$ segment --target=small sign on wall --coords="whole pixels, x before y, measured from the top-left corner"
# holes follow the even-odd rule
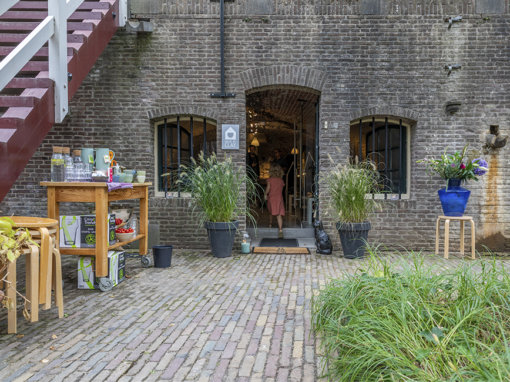
[[[222,124],[222,150],[239,150],[239,125],[235,124],[236,125],[230,124]]]

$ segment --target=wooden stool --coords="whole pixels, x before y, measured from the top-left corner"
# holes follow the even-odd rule
[[[461,255],[464,255],[464,231],[465,229],[464,222],[469,221],[471,225],[471,258],[475,260],[475,224],[473,218],[469,216],[438,216],[436,223],[436,230],[435,253],[438,254],[439,252],[439,247],[440,225],[441,220],[445,221],[444,231],[445,229],[444,248],[444,258],[448,260],[449,248],[449,237],[450,221],[460,221],[460,251]]]
[[[49,309],[51,305],[51,296],[52,288],[55,292],[55,303],[58,308],[58,315],[60,319],[64,316],[63,305],[63,295],[61,261],[58,245],[58,221],[52,219],[32,217],[12,217],[16,228],[27,228],[32,236],[32,240],[40,246],[30,245],[22,250],[26,257],[26,288],[27,298],[30,302],[30,322],[38,322],[39,304],[44,304],[44,309]],[[16,262],[8,264],[6,294],[16,304]],[[14,309],[10,309],[8,313],[8,333],[17,333],[17,310],[15,305]]]

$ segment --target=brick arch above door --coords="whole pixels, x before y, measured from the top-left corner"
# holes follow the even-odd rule
[[[218,121],[219,119],[219,113],[217,109],[200,105],[168,105],[161,107],[155,108],[147,111],[147,115],[150,120],[172,115],[195,115],[209,118]]]
[[[245,91],[252,89],[274,85],[292,85],[310,88],[322,92],[327,79],[327,73],[321,70],[303,66],[289,65],[278,65],[276,66],[270,66],[243,71],[239,75]]]

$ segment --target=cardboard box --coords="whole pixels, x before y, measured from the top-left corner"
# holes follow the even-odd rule
[[[61,248],[79,248],[81,244],[81,221],[80,216],[71,216],[60,216],[60,220],[59,225],[60,226],[59,243]]]
[[[98,289],[98,281],[95,276],[95,258],[90,256],[80,256],[78,260],[78,289]],[[108,251],[108,277],[112,282],[114,287],[125,279],[125,253],[122,251]]]
[[[96,215],[82,215],[80,221],[80,243],[82,248],[95,248],[96,240]],[[116,243],[115,230],[115,214],[108,214],[108,235],[109,245],[112,245]]]

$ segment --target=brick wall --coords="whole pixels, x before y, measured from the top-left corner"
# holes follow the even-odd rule
[[[416,161],[428,155],[440,155],[446,146],[455,151],[467,143],[481,150],[491,124],[499,125],[503,134],[508,134],[510,118],[510,49],[508,43],[510,19],[509,13],[484,15],[476,14],[492,1],[380,1],[376,12],[367,12],[367,8],[374,9],[373,1],[257,1],[267,14],[257,15],[257,10],[242,0],[226,4],[226,91],[237,93],[234,99],[210,99],[209,93],[220,91],[218,3],[202,0],[158,0],[148,13],[138,16],[151,18],[155,28],[151,36],[119,31],[94,67],[71,103],[71,114],[62,125],[55,126],[0,207],[3,213],[45,215],[46,195],[37,182],[49,178],[49,158],[52,145],[71,145],[75,147],[108,147],[117,153],[117,159],[132,168],[147,169],[148,180],[154,181],[154,133],[151,119],[180,112],[204,115],[220,123],[236,123],[241,125],[241,151],[230,153],[241,167],[245,164],[245,91],[261,86],[290,84],[312,88],[321,92],[320,166],[322,179],[330,166],[327,153],[337,161],[344,161],[349,151],[349,122],[362,116],[390,114],[415,121],[411,136],[411,200],[384,202],[384,210],[374,216],[371,239],[387,245],[402,245],[413,249],[432,248],[435,217],[441,212],[436,192],[442,185],[440,180],[429,177]],[[468,186],[472,191],[467,213],[475,216],[480,241],[493,248],[510,247],[509,147],[486,154],[491,170],[479,183],[471,182]],[[205,231],[195,226],[186,198],[165,200],[154,196],[151,190],[150,220],[161,225],[163,241],[182,247],[206,247]],[[335,240],[334,219],[325,213],[329,193],[321,182],[321,208],[327,231]],[[463,105],[458,113],[448,116],[444,110],[445,102],[459,99]],[[463,20],[449,29],[443,18],[462,14]],[[462,69],[447,75],[444,64],[462,64]],[[500,8],[508,12],[508,2],[495,1]],[[65,206],[72,212],[79,207]]]

